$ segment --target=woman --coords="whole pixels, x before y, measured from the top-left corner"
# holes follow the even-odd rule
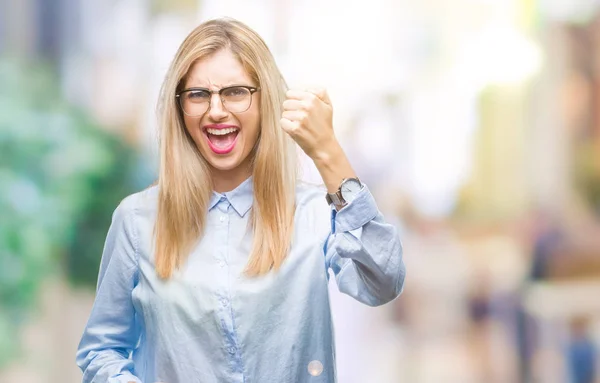
[[[369,191],[357,178],[333,133],[331,104],[325,90],[289,91],[265,43],[254,31],[236,20],[223,19],[204,22],[187,37],[176,54],[161,91],[159,110],[161,135],[158,185],[126,198],[115,210],[102,258],[94,306],[77,352],[77,361],[84,373],[83,382],[165,382],[169,383],[214,382],[335,382],[335,365],[333,333],[328,294],[328,269],[333,270],[340,290],[371,306],[381,305],[397,297],[403,288],[404,274],[401,245],[394,227],[384,222]],[[315,162],[328,191],[296,182],[295,143]]]

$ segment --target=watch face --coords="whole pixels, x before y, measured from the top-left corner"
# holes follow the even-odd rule
[[[354,179],[348,179],[341,185],[340,192],[345,201],[349,203],[351,201],[355,198],[358,193],[362,188],[362,184],[358,180]]]

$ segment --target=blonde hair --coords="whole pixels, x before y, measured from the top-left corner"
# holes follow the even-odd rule
[[[292,237],[297,173],[295,144],[279,125],[286,88],[285,82],[268,47],[258,34],[241,22],[228,18],[207,21],[201,24],[188,35],[179,48],[169,69],[161,89],[158,107],[160,139],[160,162],[158,184],[158,211],[154,229],[155,241],[155,265],[157,273],[161,278],[169,278],[182,263],[194,244],[203,236],[210,197],[213,188],[209,165],[200,153],[185,127],[175,94],[184,84],[187,73],[195,62],[223,49],[229,49],[238,59],[252,79],[260,86],[261,128],[252,163],[254,199],[250,216],[250,226],[253,232],[253,244],[246,269],[246,274],[252,276],[262,275],[273,269],[278,269],[289,251]]]

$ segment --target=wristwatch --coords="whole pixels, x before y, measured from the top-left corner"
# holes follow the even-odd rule
[[[329,205],[333,204],[338,209],[343,207],[355,199],[359,191],[362,189],[363,185],[358,178],[346,178],[342,180],[342,181],[336,193],[326,193],[326,199]]]

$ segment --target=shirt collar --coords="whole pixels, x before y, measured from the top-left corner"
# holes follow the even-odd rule
[[[231,204],[238,214],[242,217],[248,212],[252,205],[253,201],[253,186],[252,177],[249,177],[237,187],[231,191],[223,193],[212,192],[209,204],[209,210],[211,210],[217,205],[220,200],[225,198]]]

